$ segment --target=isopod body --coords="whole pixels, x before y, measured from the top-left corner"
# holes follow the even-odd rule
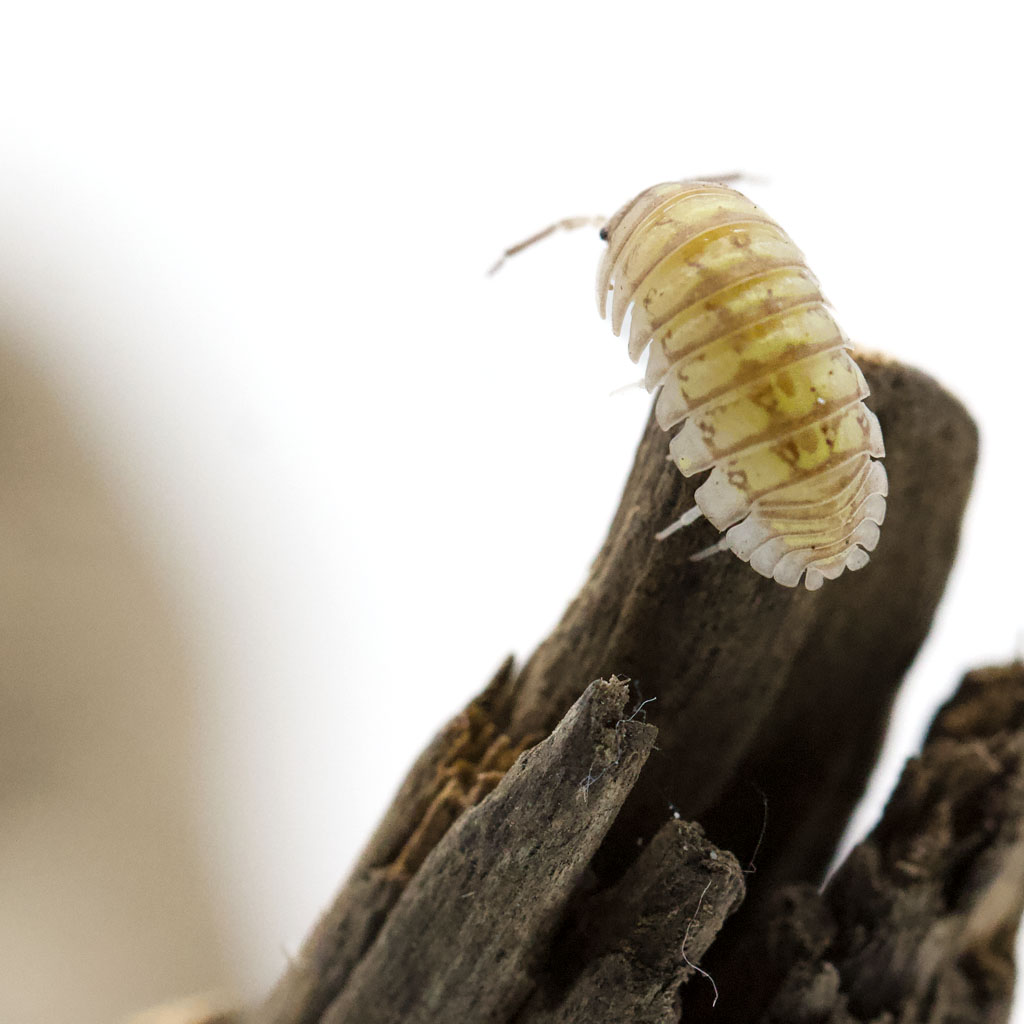
[[[661,389],[654,411],[663,430],[682,425],[670,443],[670,456],[685,477],[711,470],[695,494],[696,507],[687,522],[702,513],[723,535],[718,548],[730,550],[760,573],[792,588],[803,581],[811,591],[848,569],[862,569],[878,541],[887,491],[883,441],[877,418],[863,403],[870,390],[805,258],[779,226],[742,194],[717,183],[679,182],[652,186],[621,209],[601,231],[608,245],[598,271],[597,294],[600,313],[605,317],[611,292],[611,327],[618,336],[629,311],[629,353],[634,362],[649,351],[645,380],[648,390]]]

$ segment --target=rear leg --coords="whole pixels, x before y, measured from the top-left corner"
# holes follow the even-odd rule
[[[727,535],[724,535],[716,544],[701,550],[690,556],[690,561],[696,562],[704,560],[718,553],[730,550],[730,543]]]
[[[668,526],[657,533],[654,538],[658,541],[662,541],[676,532],[691,524],[701,517],[703,513],[699,507],[695,505]]]

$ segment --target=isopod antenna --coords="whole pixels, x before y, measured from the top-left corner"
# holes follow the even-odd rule
[[[506,249],[501,256],[488,271],[488,276],[492,276],[497,273],[508,259],[514,256],[551,236],[559,230],[573,230],[589,227],[603,228],[608,218],[604,216],[576,216],[562,219],[550,225]]]

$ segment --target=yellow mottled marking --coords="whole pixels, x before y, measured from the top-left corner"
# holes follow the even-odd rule
[[[630,317],[629,353],[634,360],[649,351],[646,383],[650,389],[661,388],[655,411],[664,429],[681,426],[669,446],[673,461],[685,476],[712,470],[695,495],[699,510],[726,535],[729,548],[760,572],[790,587],[803,580],[809,589],[866,563],[884,516],[887,482],[879,459],[885,454],[878,422],[862,401],[870,393],[816,280],[793,242],[760,208],[738,192],[713,182],[678,182],[653,186],[621,209],[605,226],[608,248],[598,272],[598,307],[604,316],[609,304],[615,334]]]

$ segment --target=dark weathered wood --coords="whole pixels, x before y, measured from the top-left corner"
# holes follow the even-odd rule
[[[1024,903],[1024,664],[971,673],[937,718],[921,755],[909,762],[877,828],[854,849],[820,896],[809,887],[782,889],[773,897],[745,937],[747,972],[722,976],[722,1009],[730,1019],[755,1020],[757,1007],[770,1000],[763,1024],[808,1024],[825,1021],[847,1024],[878,1024],[897,1020],[903,1024],[998,1024],[1008,1019],[1013,989],[1013,942]],[[759,963],[756,991],[748,985],[750,961]],[[685,1019],[704,1020],[706,1015],[690,1014]]]
[[[820,882],[875,763],[898,687],[927,632],[956,551],[962,512],[968,498],[977,452],[977,430],[959,402],[915,370],[866,366],[887,444],[887,469],[892,483],[881,543],[869,566],[832,589],[824,587],[815,625],[792,655],[782,697],[770,710],[725,792],[700,818],[715,842],[738,851],[752,850],[764,820],[764,800],[768,818],[748,896],[732,931],[714,948],[707,964],[729,990],[733,974],[748,985],[744,935],[760,912],[761,899],[789,882]]]
[[[622,682],[593,682],[549,738],[522,754],[491,795],[458,819],[423,862],[391,912],[376,939],[350,975],[344,989],[323,1015],[324,1024],[419,1024],[447,1019],[467,1024],[507,1020],[531,991],[531,972],[543,954],[570,898],[653,746],[656,730],[643,722],[623,720],[629,690]]]
[[[1008,1017],[1013,983],[1013,943],[1024,900],[1024,736],[1020,728],[1024,696],[1024,666],[1018,664],[1007,669],[975,673],[935,721],[921,757],[910,761],[877,829],[853,852],[826,888],[825,901],[837,924],[837,938],[832,951],[852,1013],[867,1020],[898,1009],[906,1020],[997,1021]]]
[[[345,885],[312,931],[259,1012],[259,1021],[287,1024],[315,1024],[343,986],[354,966],[367,950],[408,882],[408,872],[395,869],[402,851],[436,799],[447,768],[493,740],[497,733],[492,717],[501,713],[512,676],[512,660],[507,658],[481,696],[443,728],[415,762]]]
[[[754,892],[792,881],[820,881],[877,758],[897,688],[928,631],[956,552],[962,513],[969,495],[977,454],[977,430],[960,403],[919,372],[897,367],[883,368],[864,364],[887,443],[886,464],[891,483],[887,517],[878,551],[864,570],[823,588],[812,628],[793,652],[780,698],[762,722],[728,789],[701,818],[716,841],[732,849],[748,850],[762,822],[760,793],[768,799],[769,823],[759,853]]]
[[[391,864],[407,842],[414,827],[421,821],[436,793],[439,770],[460,758],[472,758],[468,748],[483,746],[499,732],[504,732],[508,716],[508,705],[515,682],[514,661],[508,656],[483,691],[470,705],[451,720],[417,758],[353,870],[353,877],[358,877],[366,870]]]
[[[873,394],[869,400],[884,429],[890,485],[889,508],[879,545],[866,569],[827,583],[820,592],[791,591],[759,576],[730,554],[692,564],[688,556],[714,540],[714,529],[702,522],[660,544],[652,534],[692,504],[693,485],[664,460],[666,435],[650,423],[609,536],[581,593],[519,675],[510,729],[543,727],[579,693],[580,680],[615,673],[636,679],[659,728],[659,749],[617,821],[603,855],[615,866],[631,858],[635,834],[651,835],[670,802],[683,818],[702,820],[712,840],[746,858],[756,845],[763,818],[760,790],[768,796],[770,824],[759,858],[760,870],[792,879],[819,877],[872,768],[896,689],[927,631],[953,561],[977,451],[977,430],[961,404],[920,371],[861,358]],[[799,827],[802,841],[789,847],[790,835]]]
[[[961,404],[920,371],[862,356],[861,361],[874,393],[869,401],[884,427],[890,483],[889,515],[870,565],[857,574],[848,574],[814,594],[782,588],[728,554],[694,564],[688,558],[715,537],[711,527],[701,522],[661,544],[653,534],[691,504],[695,481],[687,481],[665,460],[668,436],[649,420],[620,504],[588,580],[555,629],[518,673],[507,662],[477,703],[513,739],[549,732],[590,680],[618,673],[633,679],[661,722],[660,752],[647,771],[635,813],[652,833],[670,801],[684,818],[706,814],[733,777],[740,783],[721,796],[729,820],[735,799],[747,802],[740,815],[751,827],[752,835],[726,837],[738,849],[757,840],[760,799],[748,783],[764,775],[760,761],[778,762],[772,737],[783,736],[781,746],[809,742],[813,749],[806,768],[814,778],[841,736],[821,731],[815,743],[806,739],[802,725],[819,725],[790,710],[814,703],[818,686],[838,695],[862,728],[846,730],[853,751],[831,770],[843,796],[840,822],[861,790],[902,673],[926,632],[953,559],[977,450],[976,428]],[[433,794],[434,774],[465,712],[419,758],[355,871],[390,863]],[[801,781],[784,800],[776,794],[772,821],[806,788]],[[806,856],[811,867],[795,872],[820,870],[821,852]],[[865,687],[865,664],[873,666]]]
[[[678,1020],[678,987],[688,980],[714,989],[714,981],[702,975],[694,977],[702,957],[728,917],[740,903],[744,889],[742,870],[733,856],[712,846],[697,825],[670,819],[616,884],[588,899],[547,960],[545,974],[525,1010],[516,1017],[516,1024],[587,1024],[623,1021],[632,1024],[670,1024]]]
[[[732,864],[725,846],[747,861],[760,842],[750,904],[731,919],[703,964],[725,989],[747,984],[740,959],[747,931],[760,936],[766,899],[784,883],[818,880],[874,762],[894,694],[929,625],[953,559],[976,454],[976,429],[959,403],[917,370],[862,358],[886,441],[891,488],[888,519],[870,565],[813,593],[783,589],[727,554],[695,564],[688,557],[716,536],[705,522],[659,544],[653,534],[692,503],[693,487],[666,460],[667,436],[649,422],[609,536],[584,587],[550,637],[518,672],[507,662],[481,697],[469,705],[421,755],[342,891],[257,1017],[260,1024],[478,1020],[512,1022],[509,1009],[528,999],[520,1024],[544,1020],[670,1020],[676,988],[688,969],[671,937],[686,912],[644,911],[639,877],[653,871],[650,851],[690,826],[662,827],[672,813],[701,820],[721,864]],[[555,729],[591,679],[629,675],[659,731],[658,745],[644,771],[588,840],[592,862],[572,860],[597,896],[569,895],[558,872],[523,905],[520,876],[493,874],[487,897],[452,898],[466,867],[458,845],[469,829],[487,851],[478,823],[511,820],[550,839],[541,821],[499,797],[520,773],[499,781],[515,755]],[[695,906],[691,884],[702,874],[693,864],[669,857],[657,870],[681,907]],[[711,985],[687,984],[684,989],[687,1020],[697,1020],[710,1000]],[[700,953],[722,922],[716,917],[706,930],[694,917],[686,947]],[[518,921],[532,906],[541,913],[510,945],[503,930],[510,913]],[[581,920],[590,920],[594,939],[571,945]],[[602,931],[602,921],[619,922],[615,935]],[[734,904],[723,895],[715,908]]]

